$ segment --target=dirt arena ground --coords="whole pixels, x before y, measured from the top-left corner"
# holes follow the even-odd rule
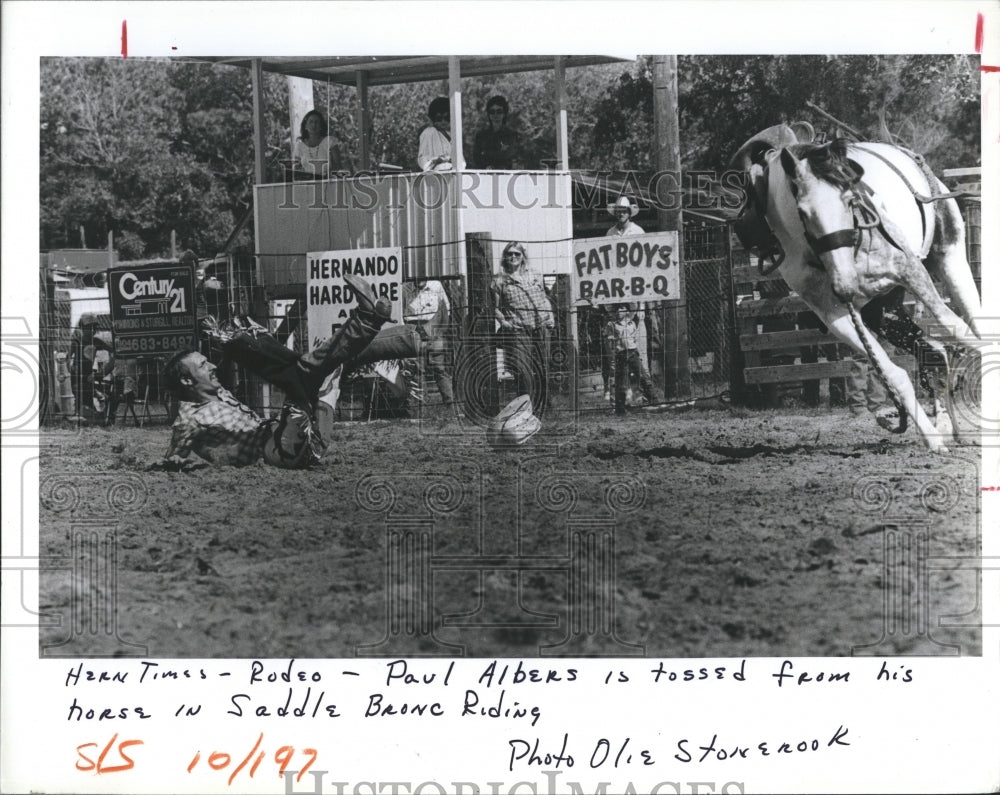
[[[550,654],[675,657],[981,653],[978,575],[967,563],[980,554],[979,448],[962,446],[941,457],[928,452],[913,431],[890,437],[869,418],[854,420],[843,410],[748,411],[718,406],[709,410],[631,414],[622,420],[597,411],[572,420],[549,419],[529,446],[499,453],[485,446],[482,429],[412,420],[338,424],[328,458],[310,472],[282,471],[261,463],[244,469],[203,467],[184,472],[145,471],[167,448],[169,427],[50,429],[44,433],[40,481],[41,555],[75,556],[84,563],[42,573],[40,607],[61,622],[40,632],[43,655],[143,655],[159,657],[335,657],[433,654],[522,657]],[[113,627],[93,616],[110,605]]]

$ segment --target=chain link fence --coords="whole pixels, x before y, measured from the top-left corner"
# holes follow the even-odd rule
[[[722,396],[729,391],[732,335],[729,226],[723,222],[694,220],[685,222],[682,257],[682,300],[664,301],[646,305],[640,333],[640,357],[651,378],[655,391],[668,403],[683,403]],[[572,311],[577,329],[579,369],[577,375],[577,390],[581,410],[596,409],[613,401],[614,388],[608,351],[602,343],[605,327],[611,316],[610,311],[599,308],[582,307]],[[630,384],[633,395],[639,396],[638,384]]]
[[[160,377],[166,357],[117,360],[111,355],[110,318],[106,289],[87,288],[77,276],[43,275],[41,338],[44,364],[43,421],[69,420],[90,425],[132,421],[138,424],[171,422],[176,408]],[[669,404],[717,397],[729,391],[731,337],[728,226],[700,220],[685,224],[683,250],[683,300],[646,305],[643,320],[643,362],[657,393]],[[443,332],[445,369],[451,374],[459,407],[474,421],[484,422],[516,395],[516,379],[497,341],[490,282],[494,268],[489,256],[489,241],[466,240],[469,277],[439,277],[449,300],[449,318]],[[547,388],[537,396],[537,413],[569,417],[578,411],[609,409],[606,394],[609,361],[601,338],[610,313],[600,308],[572,307],[569,275],[548,275],[544,283],[553,308],[554,328],[538,351]],[[235,254],[198,262],[203,278],[196,292],[199,319],[207,314],[238,326],[252,318],[291,350],[304,353],[319,330],[309,329],[304,286],[274,297],[257,280],[254,258],[248,254]],[[385,389],[372,365],[353,370],[339,385],[336,420],[413,416],[416,412],[437,411],[444,400],[425,361],[398,362],[416,373],[409,396]],[[265,415],[281,407],[282,393],[225,358],[218,349],[201,342],[201,351],[216,363],[220,380],[239,400]]]

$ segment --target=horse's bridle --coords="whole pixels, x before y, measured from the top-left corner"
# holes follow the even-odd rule
[[[816,255],[844,247],[853,247],[856,254],[860,247],[862,230],[876,228],[891,246],[905,253],[910,253],[889,232],[871,198],[874,190],[860,177],[853,187],[850,203],[854,219],[854,228],[838,230],[816,239],[806,231],[805,235],[813,251]],[[919,255],[920,260],[926,256],[929,245],[928,225],[934,223],[933,213],[929,217],[924,208],[929,204],[944,199],[955,198],[966,195],[964,191],[940,192],[935,183],[935,178],[921,155],[899,146],[894,147],[912,159],[926,179],[931,193],[927,195],[920,193],[907,176],[890,160],[878,152],[857,142],[854,146],[879,160],[894,173],[908,188],[919,208],[925,243]]]
[[[873,191],[862,179],[857,184],[851,188],[852,196],[847,202],[853,216],[853,226],[828,233],[818,238],[812,235],[806,227],[803,218],[803,228],[805,237],[811,249],[817,258],[824,253],[843,248],[852,248],[856,256],[861,247],[863,231],[877,228],[890,244],[898,249],[903,250],[885,228],[880,214],[871,199]]]

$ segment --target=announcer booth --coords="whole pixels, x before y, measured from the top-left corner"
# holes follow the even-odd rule
[[[431,56],[400,58],[383,57],[211,59],[216,62],[249,68],[253,77],[257,171],[254,199],[256,277],[270,301],[308,298],[309,256],[354,250],[366,255],[375,250],[400,249],[402,262],[401,282],[422,278],[441,279],[462,322],[462,337],[493,332],[490,284],[504,246],[512,240],[525,243],[530,267],[545,275],[548,287],[571,276],[573,257],[572,181],[568,161],[565,69],[621,60],[602,56]],[[281,182],[266,182],[262,143],[261,84],[264,71],[356,87],[360,169],[355,174],[305,180],[287,177]],[[465,168],[461,78],[535,70],[554,71],[552,107],[556,120],[555,156],[544,170],[487,171]],[[371,126],[367,91],[373,86],[448,80],[453,170],[410,173],[376,163],[368,149]],[[330,328],[308,328],[311,343],[330,333]]]

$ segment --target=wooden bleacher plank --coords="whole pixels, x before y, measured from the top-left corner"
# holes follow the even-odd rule
[[[850,360],[808,364],[776,365],[745,368],[744,373],[745,383],[750,384],[773,383],[814,380],[847,376],[851,371],[853,364]]]
[[[742,334],[739,339],[740,343],[740,349],[744,351],[765,351],[775,349],[795,348],[804,346],[840,344],[840,340],[834,336],[823,332],[817,329],[798,330]]]
[[[758,317],[785,314],[795,314],[801,312],[812,312],[804,300],[797,296],[786,296],[779,298],[771,298],[744,300],[736,308],[737,317]]]

